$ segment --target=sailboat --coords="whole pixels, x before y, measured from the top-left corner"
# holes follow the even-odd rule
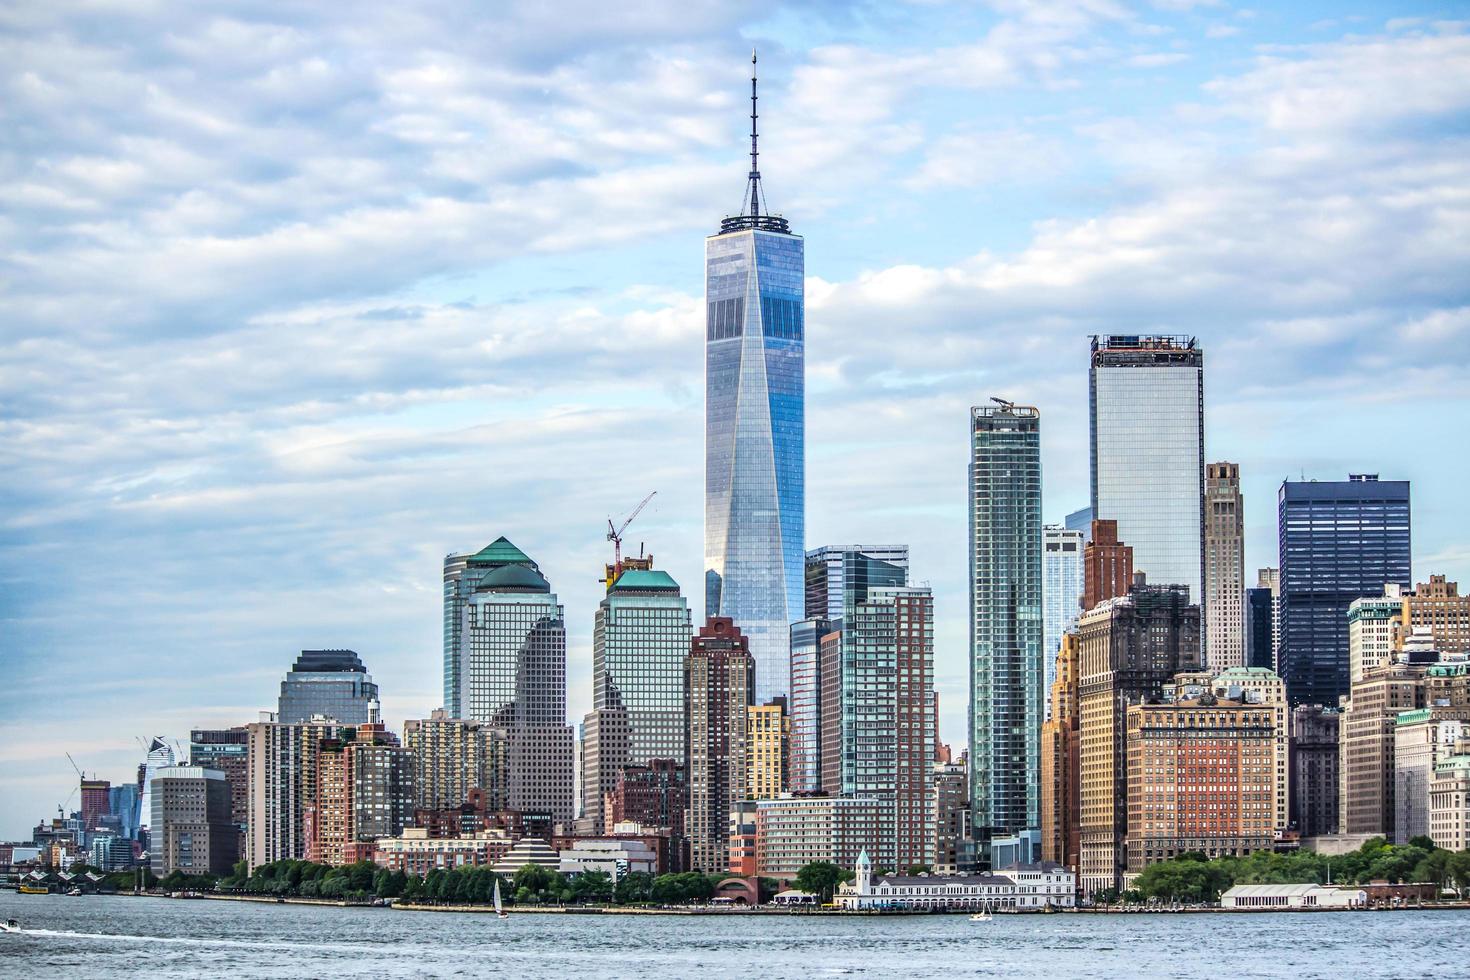
[[[989,903],[986,903],[981,910],[970,915],[969,920],[973,922],[987,922],[992,920],[992,914],[989,908]]]
[[[508,913],[505,912],[503,906],[499,879],[496,879],[494,887],[494,905],[497,916],[502,919],[508,918]]]

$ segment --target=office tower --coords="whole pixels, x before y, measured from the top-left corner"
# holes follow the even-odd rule
[[[747,780],[744,796],[751,800],[774,798],[786,791],[790,720],[784,699],[778,698],[764,705],[753,705],[748,708],[747,733]]]
[[[1318,705],[1301,705],[1293,709],[1290,748],[1290,821],[1303,838],[1336,834],[1339,824],[1339,711]]]
[[[708,872],[724,871],[727,863],[728,821],[733,803],[744,796],[747,773],[747,710],[753,702],[755,665],[746,638],[730,618],[712,616],[693,639],[685,663],[685,687],[687,733],[685,767],[689,788],[689,807],[684,826],[690,839],[692,869]]]
[[[1078,622],[1079,802],[1079,860],[1084,894],[1120,887],[1126,862],[1127,806],[1126,729],[1128,705],[1159,698],[1176,674],[1200,668],[1200,626],[1198,606],[1190,605],[1185,585],[1148,585],[1143,573],[1136,573],[1134,586],[1127,595],[1106,600],[1083,615]]]
[[[113,786],[109,789],[109,813],[118,820],[117,831],[119,836],[132,840],[137,838],[141,815],[140,792],[138,785],[131,783]]]
[[[307,803],[305,819],[306,859],[317,863],[344,865],[372,858],[373,844],[378,838],[397,837],[412,820],[415,799],[413,755],[377,722],[343,730],[339,738],[321,741],[316,757],[317,771],[313,798]]]
[[[1041,734],[1041,805],[1039,826],[1041,838],[1041,858],[1076,870],[1078,866],[1079,838],[1079,662],[1080,640],[1075,630],[1064,634],[1055,661],[1054,679],[1049,692],[1050,712]]]
[[[563,609],[536,564],[502,537],[493,548],[499,565],[478,579],[473,591],[463,599],[463,621],[460,633],[460,699],[465,718],[509,731],[507,805],[512,810],[550,812],[556,820],[572,820],[575,754],[572,730],[566,723],[566,635]]]
[[[1425,703],[1425,666],[1397,663],[1390,660],[1364,673],[1363,678],[1351,685],[1351,695],[1343,704],[1340,725],[1340,834],[1382,835],[1394,839],[1394,740],[1396,720],[1400,712],[1422,708]]]
[[[1290,824],[1290,761],[1291,713],[1284,683],[1274,671],[1266,668],[1230,667],[1216,673],[1212,685],[1214,694],[1221,698],[1269,709],[1273,727],[1273,753],[1271,767],[1275,782],[1274,828],[1285,830]]]
[[[907,545],[857,545],[835,546],[828,545],[807,551],[804,577],[805,587],[805,614],[808,619],[828,620],[834,630],[841,630],[844,613],[866,598],[871,589],[884,586],[905,585],[908,580],[909,557]]]
[[[887,867],[924,863],[930,851],[932,831],[926,800],[937,732],[934,705],[933,597],[928,587],[876,587],[847,614],[841,636],[841,719],[839,788],[842,795],[872,797],[885,803],[885,835],[873,845]]]
[[[789,747],[788,781],[790,790],[795,793],[813,793],[819,790],[821,783],[821,743],[822,721],[820,657],[821,638],[834,631],[831,621],[823,618],[807,618],[791,625],[791,733]]]
[[[1414,591],[1403,596],[1402,635],[1407,636],[1418,630],[1428,630],[1434,646],[1441,654],[1452,655],[1470,653],[1470,595],[1460,596],[1457,583],[1446,581],[1445,575],[1430,575],[1430,582],[1417,584]]]
[[[820,725],[819,740],[820,750],[818,791],[830,795],[837,795],[843,792],[843,748],[845,734],[843,640],[843,632],[833,632],[822,636],[819,642],[818,659],[818,672],[820,679]]]
[[[1133,549],[1133,566],[1159,585],[1177,584],[1187,586],[1191,603],[1202,601],[1204,520],[1203,353],[1193,338],[1158,336],[1102,336],[1093,338],[1090,377],[1091,479],[1093,518],[1117,521],[1117,535]]]
[[[110,795],[111,785],[109,781],[94,779],[89,780],[84,777],[80,780],[80,810],[82,830],[87,832],[97,828],[102,818],[110,815]]]
[[[1333,704],[1350,689],[1346,614],[1353,599],[1381,594],[1386,583],[1410,586],[1410,484],[1406,481],[1379,481],[1377,474],[1353,474],[1347,481],[1283,482],[1278,495],[1281,613],[1281,673],[1293,703]]]
[[[1247,589],[1245,593],[1245,665],[1275,670],[1276,662],[1272,628],[1275,621],[1275,597],[1269,588],[1258,587]]]
[[[593,710],[584,718],[582,811],[592,833],[602,833],[603,800],[613,787],[618,769],[630,765],[643,765],[653,759],[680,759],[684,758],[683,665],[692,633],[690,611],[677,583],[664,571],[637,568],[618,572],[596,612],[593,635]]]
[[[1045,711],[1043,650],[1041,476],[1039,411],[996,399],[996,405],[971,408],[971,456],[969,474],[970,640],[970,786],[977,843],[984,849],[992,837],[1036,828],[1039,814],[1040,730]]]
[[[153,805],[152,780],[155,773],[161,769],[173,766],[176,760],[173,749],[159,737],[154,737],[151,741],[143,768],[143,776],[140,788],[141,814],[140,825],[142,829],[151,830],[157,827],[152,809]]]
[[[1043,530],[1043,637],[1042,654],[1045,667],[1044,690],[1049,692],[1055,679],[1056,658],[1063,633],[1074,625],[1080,614],[1085,582],[1083,559],[1085,536],[1080,532],[1048,524]],[[1050,702],[1048,698],[1046,717],[1050,718]]]
[[[1090,506],[1069,513],[1065,516],[1063,525],[1066,529],[1081,532],[1085,544],[1091,542],[1092,526],[1095,517]]]
[[[1238,464],[1227,462],[1207,464],[1205,490],[1205,585],[1203,617],[1206,628],[1203,651],[1206,665],[1215,671],[1245,665],[1244,548],[1243,500],[1240,487]]]
[[[1134,581],[1133,553],[1130,546],[1118,540],[1117,521],[1094,519],[1090,538],[1084,549],[1084,584],[1082,611],[1090,610],[1105,600],[1127,594]]]
[[[930,817],[934,832],[932,853],[926,862],[935,875],[958,875],[965,841],[970,838],[968,770],[968,760],[962,757],[958,762],[936,760],[933,764],[930,789]]]
[[[465,718],[461,687],[463,680],[463,630],[465,605],[486,576],[508,565],[515,565],[537,570],[536,564],[505,537],[500,537],[476,553],[452,554],[445,556],[443,570],[443,599],[444,707],[451,718]]]
[[[1274,771],[1276,725],[1270,707],[1205,695],[1199,699],[1157,704],[1133,704],[1127,710],[1127,873],[1137,874],[1149,865],[1176,857],[1185,852],[1202,852],[1209,858],[1240,855],[1273,848],[1277,787]]]
[[[241,849],[239,858],[245,857],[249,814],[248,730],[243,726],[219,730],[192,730],[190,741],[190,765],[218,771],[224,774],[231,791],[231,818],[239,830],[237,837]]]
[[[334,718],[344,724],[362,724],[374,720],[378,707],[378,688],[355,652],[350,650],[303,650],[281,685],[277,714],[279,724],[303,723],[318,715]]]
[[[264,713],[261,721],[247,725],[248,739],[247,765],[249,774],[249,844],[247,858],[252,869],[260,865],[286,859],[299,860],[304,858],[306,846],[305,817],[307,808],[315,797],[318,752],[321,742],[339,737],[343,727],[334,720],[319,716],[304,723],[282,724],[273,713]]]
[[[509,758],[509,730],[475,721],[451,718],[446,709],[434,709],[428,719],[411,719],[404,722],[403,744],[410,752],[414,767],[415,804],[419,809],[440,810],[458,807],[469,801],[474,790],[483,792],[487,810],[498,811],[508,808]]]
[[[1364,596],[1350,602],[1347,609],[1347,637],[1349,684],[1357,682],[1369,671],[1391,660],[1402,628],[1402,616],[1405,590],[1398,583],[1385,583],[1382,595]]]
[[[685,832],[686,810],[688,806],[688,784],[684,764],[679,760],[651,760],[647,765],[626,767],[617,774],[613,790],[608,798],[605,822],[609,828],[628,822],[636,823],[645,828],[667,828],[674,837],[682,837]]]
[[[238,828],[232,818],[230,788],[223,772],[202,767],[170,765],[157,768],[149,782],[152,797],[151,810],[156,824],[151,827],[149,854],[152,873],[162,878],[177,870],[187,875],[228,875],[239,857]]]
[[[1452,755],[1470,734],[1470,707],[1453,707],[1445,705],[1400,712],[1395,719],[1393,757],[1394,803],[1395,811],[1393,843],[1407,844],[1412,838],[1430,834],[1430,794],[1437,766]]]
[[[789,624],[803,617],[804,489],[804,271],[802,238],[791,233],[787,220],[766,211],[756,153],[755,78],[752,74],[751,165],[741,214],[721,220],[719,233],[706,239],[706,451],[705,518],[706,616],[732,618],[747,638],[756,667],[757,702],[788,694]]]

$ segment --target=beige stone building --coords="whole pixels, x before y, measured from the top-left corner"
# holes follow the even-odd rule
[[[786,790],[786,783],[790,722],[784,698],[777,698],[767,704],[749,706],[747,710],[747,766],[746,797],[755,800],[776,798]]]
[[[1470,745],[1462,745],[1459,754],[1450,756],[1437,763],[1430,794],[1429,833],[1436,846],[1457,852],[1470,848],[1470,753]]]
[[[1273,724],[1273,764],[1275,810],[1274,815],[1274,829],[1286,829],[1290,824],[1290,758],[1291,712],[1284,682],[1274,671],[1260,667],[1237,667],[1223,671],[1214,679],[1214,692],[1217,696],[1259,705],[1270,710]]]
[[[1393,797],[1394,732],[1398,713],[1423,707],[1425,667],[1388,662],[1366,672],[1363,678],[1352,684],[1350,697],[1343,703],[1340,727],[1340,833],[1384,835],[1392,839],[1395,813]]]
[[[1063,634],[1056,660],[1055,680],[1050,691],[1050,711],[1041,733],[1040,796],[1040,825],[1042,860],[1061,864],[1077,872],[1079,853],[1079,707],[1078,662],[1080,642],[1076,631]]]
[[[1433,638],[1434,647],[1442,654],[1457,654],[1470,653],[1470,595],[1460,596],[1457,583],[1447,581],[1444,575],[1432,575],[1429,582],[1418,584],[1413,593],[1404,596],[1402,602],[1402,636],[1412,635],[1416,628],[1427,628]]]
[[[1205,529],[1204,608],[1204,661],[1213,670],[1244,666],[1245,624],[1244,593],[1244,540],[1243,507],[1238,463],[1219,462],[1206,465],[1204,512]]]

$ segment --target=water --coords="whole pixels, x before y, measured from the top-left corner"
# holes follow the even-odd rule
[[[765,916],[576,916],[525,914],[498,921],[493,915],[395,912],[391,910],[119,897],[24,896],[0,891],[0,918],[18,917],[28,932],[0,936],[0,974],[6,977],[227,976],[232,979],[289,977],[480,977],[506,974],[521,978],[599,977],[680,980],[710,974],[781,978],[846,977],[1066,977],[1070,976],[1273,977],[1460,977],[1469,973],[1463,940],[1470,912],[1290,914],[997,916],[989,923],[970,923],[964,915],[882,918]]]

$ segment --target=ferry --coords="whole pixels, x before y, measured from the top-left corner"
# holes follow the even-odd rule
[[[18,887],[19,894],[50,894],[50,888],[42,885],[33,885],[23,884]]]

